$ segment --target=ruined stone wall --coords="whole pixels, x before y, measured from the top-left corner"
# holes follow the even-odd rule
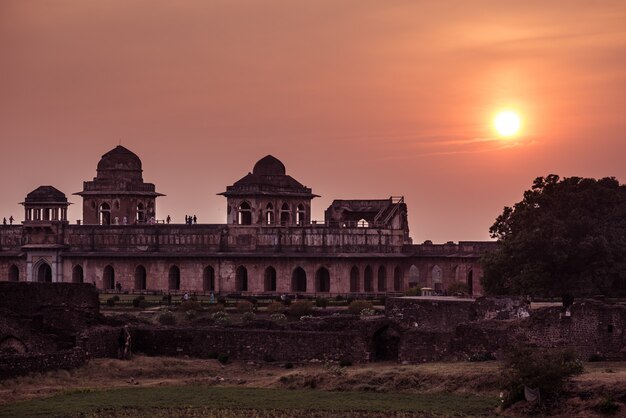
[[[233,359],[254,360],[261,360],[269,358],[279,361],[335,360],[349,358],[356,362],[366,361],[369,357],[368,346],[359,334],[347,332],[309,332],[266,330],[223,328],[171,328],[137,327],[132,330],[133,350],[150,355],[187,355],[193,357],[207,358],[211,353],[228,353]]]
[[[118,338],[122,327],[98,326],[88,329],[81,333],[77,339],[77,346],[81,348],[85,351],[88,358],[118,358]]]
[[[31,373],[42,373],[50,370],[63,369],[68,370],[82,366],[86,361],[85,351],[79,348],[70,349],[55,352],[5,356],[0,356],[0,379],[8,378]]]

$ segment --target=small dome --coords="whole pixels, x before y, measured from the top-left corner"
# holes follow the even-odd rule
[[[55,188],[51,186],[41,186],[36,189],[28,194],[25,199],[25,203],[67,203],[67,198],[64,193]]]
[[[142,171],[142,163],[138,156],[129,150],[119,144],[117,147],[103,155],[97,166],[98,171],[123,170]]]
[[[253,169],[253,175],[286,175],[286,170],[284,164],[279,160],[271,155],[267,155],[256,163]]]

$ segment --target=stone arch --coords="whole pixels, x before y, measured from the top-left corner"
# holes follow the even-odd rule
[[[266,205],[265,214],[265,222],[267,225],[271,225],[275,224],[275,218],[274,207],[272,203],[271,202]]]
[[[75,283],[83,283],[84,281],[84,273],[83,269],[81,265],[76,265],[73,267],[72,274],[72,282]]]
[[[393,288],[395,292],[401,292],[402,290],[403,278],[403,274],[402,269],[400,266],[396,266],[394,270],[394,283]]]
[[[168,289],[173,290],[180,290],[181,286],[180,270],[178,266],[174,265],[170,267],[168,275]]]
[[[415,287],[419,286],[420,278],[419,270],[417,266],[413,265],[411,265],[409,269],[409,287]]]
[[[115,273],[114,269],[111,265],[107,265],[104,269],[103,274],[103,288],[106,289],[114,289],[115,287]]]
[[[37,282],[52,282],[52,270],[50,264],[43,260],[40,260],[35,266],[34,270],[36,273]]]
[[[282,204],[280,211],[280,224],[283,225],[288,225],[290,222],[291,215],[290,211],[290,207],[288,203],[287,204],[286,202]]]
[[[297,225],[304,225],[305,223],[306,213],[305,206],[301,203],[297,205],[296,214],[296,221]]]
[[[235,281],[236,289],[237,292],[243,292],[248,291],[248,272],[245,266],[239,266],[236,271]]]
[[[315,277],[315,288],[316,292],[325,293],[330,292],[330,273],[328,269],[324,267],[320,267],[316,272]]]
[[[111,223],[111,208],[109,204],[105,202],[103,202],[99,207],[99,220],[101,225],[110,225]]]
[[[378,292],[384,292],[387,290],[386,275],[386,270],[385,266],[381,265],[378,270],[377,279],[378,277],[377,284],[377,288]]]
[[[400,340],[400,333],[395,329],[387,325],[383,327],[374,333],[372,341],[373,351],[375,361],[397,361],[398,357]]]
[[[371,266],[367,265],[365,269],[364,274],[364,291],[367,292],[372,292],[374,291],[373,286],[373,272]]]
[[[473,280],[474,276],[473,271],[471,268],[467,273],[467,283],[469,295],[473,295]]]
[[[0,354],[25,354],[29,351],[23,341],[11,335],[9,335],[0,341]]]
[[[137,223],[145,223],[146,221],[146,210],[144,205],[143,202],[139,202],[137,206],[137,208],[136,219]]]
[[[214,291],[215,289],[215,272],[213,267],[211,266],[206,266],[203,271],[203,290],[206,291]]]
[[[238,207],[238,225],[252,225],[252,209],[250,203],[246,201],[242,201]]]
[[[14,264],[13,264],[9,267],[8,274],[8,281],[15,282],[19,281],[19,268]]]
[[[147,288],[147,273],[146,268],[142,265],[138,265],[135,270],[134,277],[134,289],[137,290],[146,290]]]
[[[276,279],[277,277],[276,271],[274,267],[270,266],[265,269],[264,274],[264,291],[267,292],[275,292],[277,287]]]
[[[367,228],[369,227],[369,223],[368,221],[364,219],[361,219],[357,221],[357,227],[360,228]]]
[[[357,266],[353,266],[351,269],[350,274],[350,292],[355,293],[359,292],[360,290],[360,274],[359,270]]]
[[[292,292],[307,292],[307,276],[305,270],[300,267],[296,267],[292,274]]]
[[[441,292],[443,288],[442,287],[442,269],[438,265],[434,265],[431,271],[433,287],[434,292]]]

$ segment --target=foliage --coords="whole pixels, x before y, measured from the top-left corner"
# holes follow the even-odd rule
[[[184,301],[180,304],[179,309],[184,312],[191,311],[195,311],[197,312],[202,310],[202,308],[200,302],[193,300],[186,300],[188,301]]]
[[[289,306],[288,313],[294,316],[305,316],[311,314],[313,310],[313,302],[306,300],[300,300],[293,303]]]
[[[158,316],[158,320],[161,325],[175,325],[176,321],[176,320],[172,312],[167,311]]]
[[[216,312],[221,312],[225,311],[225,309],[224,305],[220,304],[212,304],[207,307],[207,312],[209,312],[211,314],[218,313]]]
[[[294,367],[293,363],[289,362],[287,362],[287,364],[286,362],[284,366],[285,368],[286,369],[292,369]]]
[[[120,301],[120,297],[117,295],[115,295],[110,298],[114,300],[114,302],[118,302]]]
[[[227,364],[229,360],[229,354],[225,353],[219,353],[217,357],[217,360],[222,364]]]
[[[353,363],[351,359],[347,358],[343,358],[345,359],[340,360],[339,365],[341,367],[347,367],[352,366]]]
[[[373,308],[373,304],[371,302],[362,300],[356,300],[352,302],[351,302],[349,306],[348,307],[348,313],[355,315],[360,315],[361,311],[364,309],[371,309]]]
[[[252,302],[245,300],[240,300],[237,304],[237,310],[239,313],[252,312],[254,309],[254,305]]]
[[[610,395],[607,395],[602,398],[594,408],[598,412],[605,415],[612,415],[618,412],[619,406]]]
[[[411,287],[404,292],[404,295],[407,296],[421,296],[421,288],[417,286],[413,287]]]
[[[535,296],[562,297],[565,303],[573,297],[598,293],[611,294],[626,294],[626,186],[620,186],[615,178],[594,179],[574,177],[561,179],[556,174],[535,179],[531,189],[524,193],[523,200],[510,207],[506,207],[490,229],[491,236],[498,239],[499,245],[496,251],[485,254],[482,259],[484,272],[482,283],[484,289],[491,294],[527,294]]]
[[[272,303],[268,305],[266,309],[269,314],[282,313],[285,311],[285,307],[283,303],[281,302],[272,302]]]
[[[251,322],[255,320],[256,319],[256,315],[252,311],[248,311],[243,313],[242,318],[243,322]]]
[[[140,307],[140,303],[145,300],[145,297],[142,295],[138,295],[140,296],[135,297],[132,302],[133,306],[133,307],[138,308]]]
[[[217,325],[226,326],[230,324],[230,318],[228,314],[224,311],[219,311],[213,314],[212,314],[211,318]]]
[[[282,313],[275,313],[270,315],[270,319],[275,322],[278,323],[284,323],[287,321],[287,317]]]
[[[372,316],[376,315],[376,311],[374,309],[370,308],[365,308],[360,311],[360,316]]]
[[[583,365],[571,350],[545,350],[522,348],[509,353],[501,370],[502,380],[502,387],[507,393],[504,404],[504,408],[524,398],[524,386],[534,389],[539,389],[541,400],[553,400],[559,396],[570,377],[583,373]]]
[[[328,300],[327,299],[322,297],[318,297],[317,299],[316,297],[315,304],[316,306],[322,308],[326,308],[328,304]]]
[[[115,304],[116,300],[113,298],[108,298],[106,301],[106,305],[110,307],[113,307]]]
[[[454,282],[449,285],[447,290],[448,294],[453,295],[460,294],[464,295],[469,293],[469,289],[468,284],[460,281],[455,281],[457,282]]]

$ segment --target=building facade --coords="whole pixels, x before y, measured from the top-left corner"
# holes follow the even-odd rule
[[[466,282],[472,295],[481,295],[479,256],[494,247],[494,242],[462,242],[437,245],[429,242],[413,244],[409,235],[407,206],[402,197],[372,200],[334,200],[325,213],[324,221],[311,221],[311,202],[317,195],[287,174],[284,164],[273,156],[267,156],[258,161],[252,171],[221,193],[227,200],[227,224],[170,224],[158,219],[156,198],[164,195],[156,192],[155,185],[143,181],[141,159],[126,148],[118,146],[101,157],[94,180],[85,182],[83,190],[75,194],[83,198],[83,218],[74,225],[67,221],[68,198],[53,186],[42,186],[28,194],[24,202],[25,216],[21,225],[3,225],[0,229],[0,281],[89,282],[101,289],[114,289],[118,286],[128,291],[202,292],[257,294],[299,293],[313,295],[399,293],[412,286],[428,287],[442,293],[454,282]]]

